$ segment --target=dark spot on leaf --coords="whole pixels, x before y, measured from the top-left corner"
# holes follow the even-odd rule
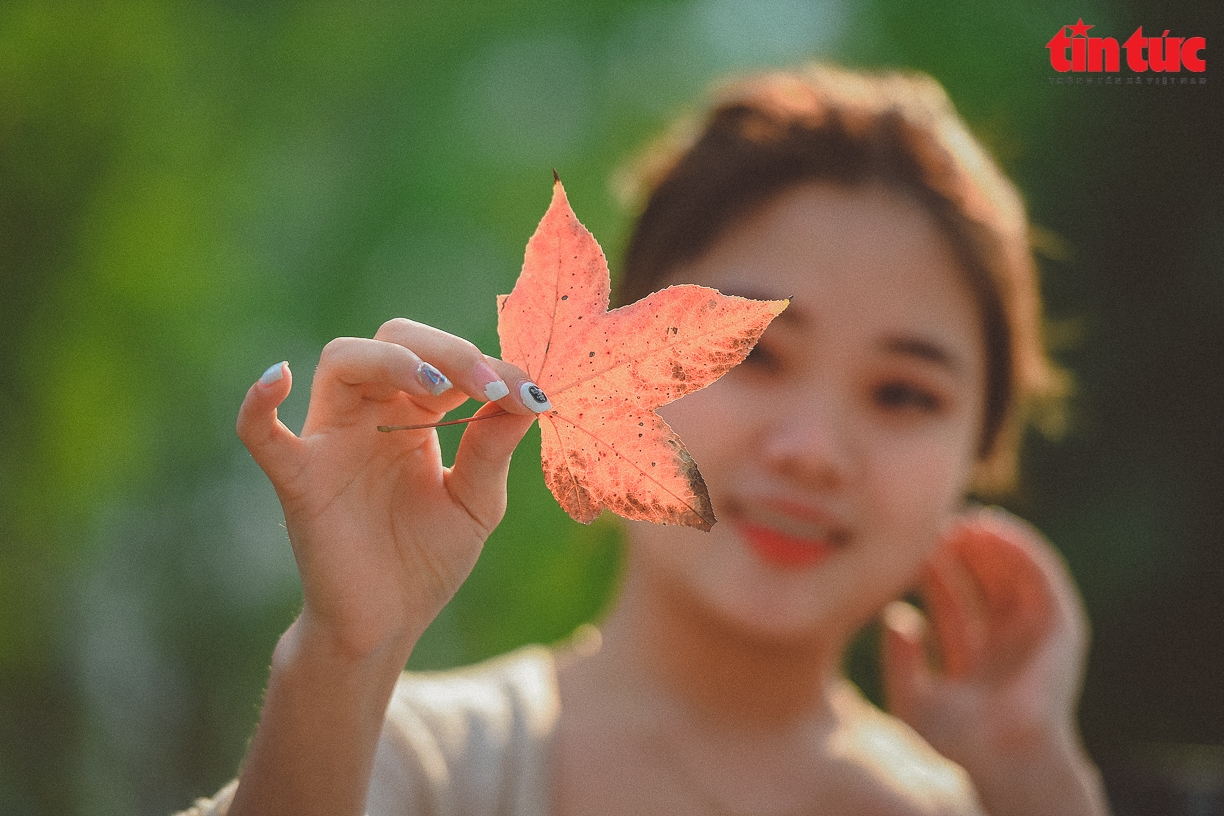
[[[681,473],[685,478],[694,494],[695,502],[690,507],[699,520],[698,528],[708,532],[716,521],[706,485],[693,459],[686,449],[680,448],[677,452],[681,462]]]

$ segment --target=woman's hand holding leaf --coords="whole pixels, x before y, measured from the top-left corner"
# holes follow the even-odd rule
[[[325,347],[313,383],[309,411],[300,436],[295,435],[276,417],[276,408],[290,392],[291,376],[286,365],[279,380],[273,371],[250,389],[239,415],[238,434],[273,483],[285,512],[286,525],[303,583],[304,605],[300,625],[311,637],[322,636],[340,653],[359,656],[386,644],[399,643],[408,650],[469,574],[486,538],[505,513],[507,471],[511,453],[535,416],[510,391],[524,376],[517,368],[483,355],[469,342],[410,320],[392,320],[382,327],[374,339],[339,338]],[[435,430],[382,434],[376,426],[434,422],[468,398],[498,397],[498,406],[486,406],[482,412],[507,413],[470,426],[465,431],[453,468],[444,467]]]

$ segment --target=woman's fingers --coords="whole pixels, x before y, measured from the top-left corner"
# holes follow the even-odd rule
[[[1002,542],[1011,553],[1011,563],[1005,571],[1023,570],[1026,580],[1012,583],[1018,585],[1019,599],[1027,610],[1038,610],[1064,622],[1084,634],[1088,625],[1086,614],[1067,565],[1049,542],[1030,524],[1003,510],[991,508],[981,513],[983,527]]]
[[[320,424],[350,415],[369,402],[394,402],[406,395],[419,407],[430,413],[444,414],[470,397],[485,402],[495,402],[506,412],[531,417],[551,408],[546,396],[516,367],[485,355],[471,342],[426,325],[400,318],[385,323],[373,339],[348,337],[335,339],[324,348],[316,374],[306,428],[307,434]],[[383,414],[386,424],[409,424],[416,421],[402,415],[401,408]]]
[[[495,404],[482,407],[476,415],[490,417],[466,426],[452,470],[447,474],[447,488],[453,497],[487,533],[499,522],[505,510],[507,473],[511,454],[538,413],[549,408],[520,386],[527,380],[518,368],[486,355],[468,341],[429,326],[401,318],[385,322],[374,338],[339,338],[325,346],[316,375],[306,433],[316,428],[316,405],[332,419],[357,410],[368,400],[393,403],[405,394],[419,407],[443,413],[463,402],[465,395]],[[403,406],[394,404],[381,415],[390,424],[406,424],[416,421],[402,416]]]
[[[1059,555],[1040,533],[1023,521],[1001,510],[989,510],[982,513],[980,519],[981,536],[966,542],[967,559],[980,564],[975,569],[982,574],[980,580],[990,594],[1007,597],[1006,602],[995,602],[993,613],[1002,670],[1013,670],[1035,658],[1049,674],[1063,677],[1062,683],[1073,690],[1078,684],[1078,669],[1086,653],[1089,624],[1069,571]],[[988,550],[994,554],[989,560],[973,553],[978,550]],[[1007,594],[993,587],[1007,585]]]
[[[403,318],[397,318],[382,324],[374,339],[399,345],[410,349],[445,373],[461,391],[478,400],[496,402],[507,412],[533,416],[551,408],[547,398],[522,370],[506,362],[484,355],[474,344],[436,328]]]
[[[1070,575],[1050,545],[1030,526],[1002,510],[986,510],[979,513],[971,528],[973,532],[961,541],[962,556],[981,587],[997,620],[1033,637],[1040,637],[1061,618],[1076,624],[1082,613]]]
[[[238,414],[237,433],[257,463],[275,485],[281,485],[299,470],[301,458],[301,440],[278,419],[277,409],[290,392],[292,385],[292,374],[286,361],[270,367],[258,381],[249,389]]]
[[[882,612],[881,679],[887,708],[894,715],[913,725],[932,682],[931,671],[927,656],[928,626],[921,612],[905,601],[893,601]]]
[[[312,386],[311,402],[307,426],[312,426],[322,411],[330,418],[341,417],[359,409],[365,401],[387,402],[399,399],[406,393],[415,403],[429,411],[441,413],[461,403],[464,397],[446,386],[446,378],[438,371],[439,385],[431,388],[429,378],[424,375],[431,370],[422,367],[423,360],[410,350],[399,345],[365,338],[344,337],[333,340],[324,347]]]
[[[985,634],[980,598],[971,576],[956,556],[953,536],[942,543],[926,569],[921,586],[922,598],[930,619],[941,667],[944,672],[955,679],[969,676],[980,664]]]
[[[978,510],[959,519],[941,547],[925,589],[942,650],[954,674],[962,656],[968,655],[972,660],[967,666],[982,676],[998,679],[1011,677],[1026,667],[1039,650],[1057,652],[1061,661],[1083,649],[1087,624],[1069,575],[1052,549],[1033,528],[1001,510]],[[956,634],[965,625],[970,627],[969,649],[960,649]],[[955,598],[960,598],[963,611],[957,610]]]

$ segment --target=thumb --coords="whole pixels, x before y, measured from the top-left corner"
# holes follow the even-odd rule
[[[488,533],[499,523],[505,511],[508,470],[512,453],[535,419],[535,415],[504,414],[492,416],[486,420],[470,424],[465,430],[456,454],[454,464],[447,476],[447,487],[452,496]],[[502,409],[491,403],[481,408],[476,415],[498,414]]]
[[[248,391],[239,411],[236,428],[239,436],[257,463],[277,488],[299,471],[302,441],[278,419],[277,408],[289,394],[292,386],[292,376],[287,361],[271,366]]]
[[[932,682],[931,672],[926,653],[929,626],[923,614],[911,604],[901,601],[893,601],[882,611],[881,678],[886,705],[889,711],[911,725]]]

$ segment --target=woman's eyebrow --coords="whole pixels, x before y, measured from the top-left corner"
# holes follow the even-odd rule
[[[945,346],[937,341],[914,335],[898,335],[885,338],[878,344],[883,350],[891,354],[915,358],[934,363],[956,374],[962,373],[965,369],[964,361]]]

